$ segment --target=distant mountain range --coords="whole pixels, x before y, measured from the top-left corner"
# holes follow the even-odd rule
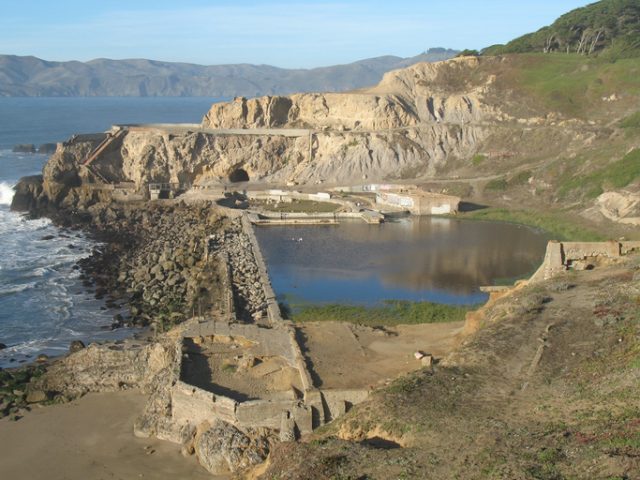
[[[362,60],[349,64],[309,69],[286,69],[265,65],[238,64],[205,66],[194,64],[165,62],[142,59],[116,60],[98,59],[87,62],[72,61],[64,62],[47,61],[31,56],[0,55],[0,96],[205,96],[216,97],[253,96],[318,91],[344,91],[374,85],[379,82],[385,72],[421,62],[431,62],[445,60],[455,56],[459,51],[442,48],[434,48],[414,57],[404,58],[393,56],[385,56]]]

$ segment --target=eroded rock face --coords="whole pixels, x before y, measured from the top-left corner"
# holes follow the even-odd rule
[[[176,364],[177,347],[171,342],[137,345],[133,341],[125,346],[111,344],[107,345],[99,345],[93,344],[86,348],[68,356],[50,366],[45,374],[31,383],[30,389],[34,391],[55,392],[71,397],[93,392],[116,391],[131,388],[149,389],[158,381],[156,377],[159,373]]]
[[[220,420],[216,420],[211,427],[196,437],[195,444],[195,453],[201,465],[213,474],[219,474],[234,473],[246,469],[264,462],[269,452],[269,442],[264,436],[253,432],[244,432],[230,424]]]
[[[624,191],[618,192],[607,192],[600,195],[597,199],[596,204],[601,214],[610,220],[620,223],[632,225],[640,225],[640,192]]]
[[[42,175],[37,175],[33,176],[25,177],[15,186],[15,193],[12,200],[11,207],[12,210],[21,211],[27,211],[45,208],[48,203],[48,199],[44,191]]]
[[[448,77],[462,76],[477,68],[479,62],[477,58],[462,58],[434,64],[420,63],[408,68],[387,73],[379,85],[372,88],[346,93],[298,94],[287,97],[267,96],[253,99],[237,98],[232,102],[214,104],[203,120],[203,126],[211,128],[309,128],[316,129],[329,128],[359,131],[390,129],[415,126],[425,123],[452,122],[463,123],[500,118],[500,114],[482,101],[482,94],[494,80],[487,76],[482,78],[472,85],[453,82]]]

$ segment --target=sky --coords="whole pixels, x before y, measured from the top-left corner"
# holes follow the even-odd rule
[[[381,55],[414,56],[432,47],[464,48],[480,49],[493,44],[502,43],[551,23],[560,15],[590,2],[583,0],[316,0],[235,1],[229,0],[21,0],[0,0],[0,54],[33,55],[44,59],[60,61],[75,60],[85,61],[96,58],[144,58],[211,65],[235,63],[267,64],[287,68],[308,68],[345,63]]]

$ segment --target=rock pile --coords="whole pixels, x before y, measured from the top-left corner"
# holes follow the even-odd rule
[[[99,204],[90,208],[93,229],[99,231],[98,238],[105,242],[92,256],[82,261],[81,265],[88,276],[96,282],[96,297],[108,295],[111,302],[122,300],[128,302],[131,314],[130,323],[141,325],[155,324],[159,329],[163,330],[196,314],[206,313],[219,296],[220,282],[215,261],[207,256],[207,237],[222,228],[223,220],[206,205],[149,205],[130,207]],[[129,323],[125,319],[116,317],[113,328]]]
[[[237,319],[247,323],[252,323],[266,317],[267,304],[257,265],[249,238],[243,231],[240,219],[235,219],[223,234],[212,236],[210,240],[210,250],[215,253],[219,252],[227,256],[229,263]]]
[[[44,366],[30,366],[17,369],[7,370],[0,369],[0,417],[9,416],[14,420],[20,419],[24,412],[30,409],[30,404],[43,402],[51,400],[58,400],[41,392],[37,395],[28,390],[29,383],[42,375],[45,371]]]

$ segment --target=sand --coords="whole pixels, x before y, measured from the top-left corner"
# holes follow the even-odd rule
[[[0,479],[25,480],[45,479],[50,480],[75,479],[92,480],[170,479],[175,480],[188,478],[194,480],[214,478],[199,465],[194,457],[186,458],[181,455],[178,445],[154,439],[141,439],[134,437],[131,426],[144,405],[145,397],[139,392],[130,391],[104,394],[91,394],[68,404],[36,408],[17,422],[11,421],[7,418],[0,420]]]
[[[386,328],[392,335],[384,335],[372,328],[342,323],[325,321],[327,322],[311,322],[297,325],[304,338],[302,348],[316,386],[329,389],[368,388],[378,387],[400,376],[421,368],[421,362],[415,358],[414,353],[419,350],[441,359],[454,349],[456,337],[464,326],[464,322],[439,323],[414,325],[403,325]]]

